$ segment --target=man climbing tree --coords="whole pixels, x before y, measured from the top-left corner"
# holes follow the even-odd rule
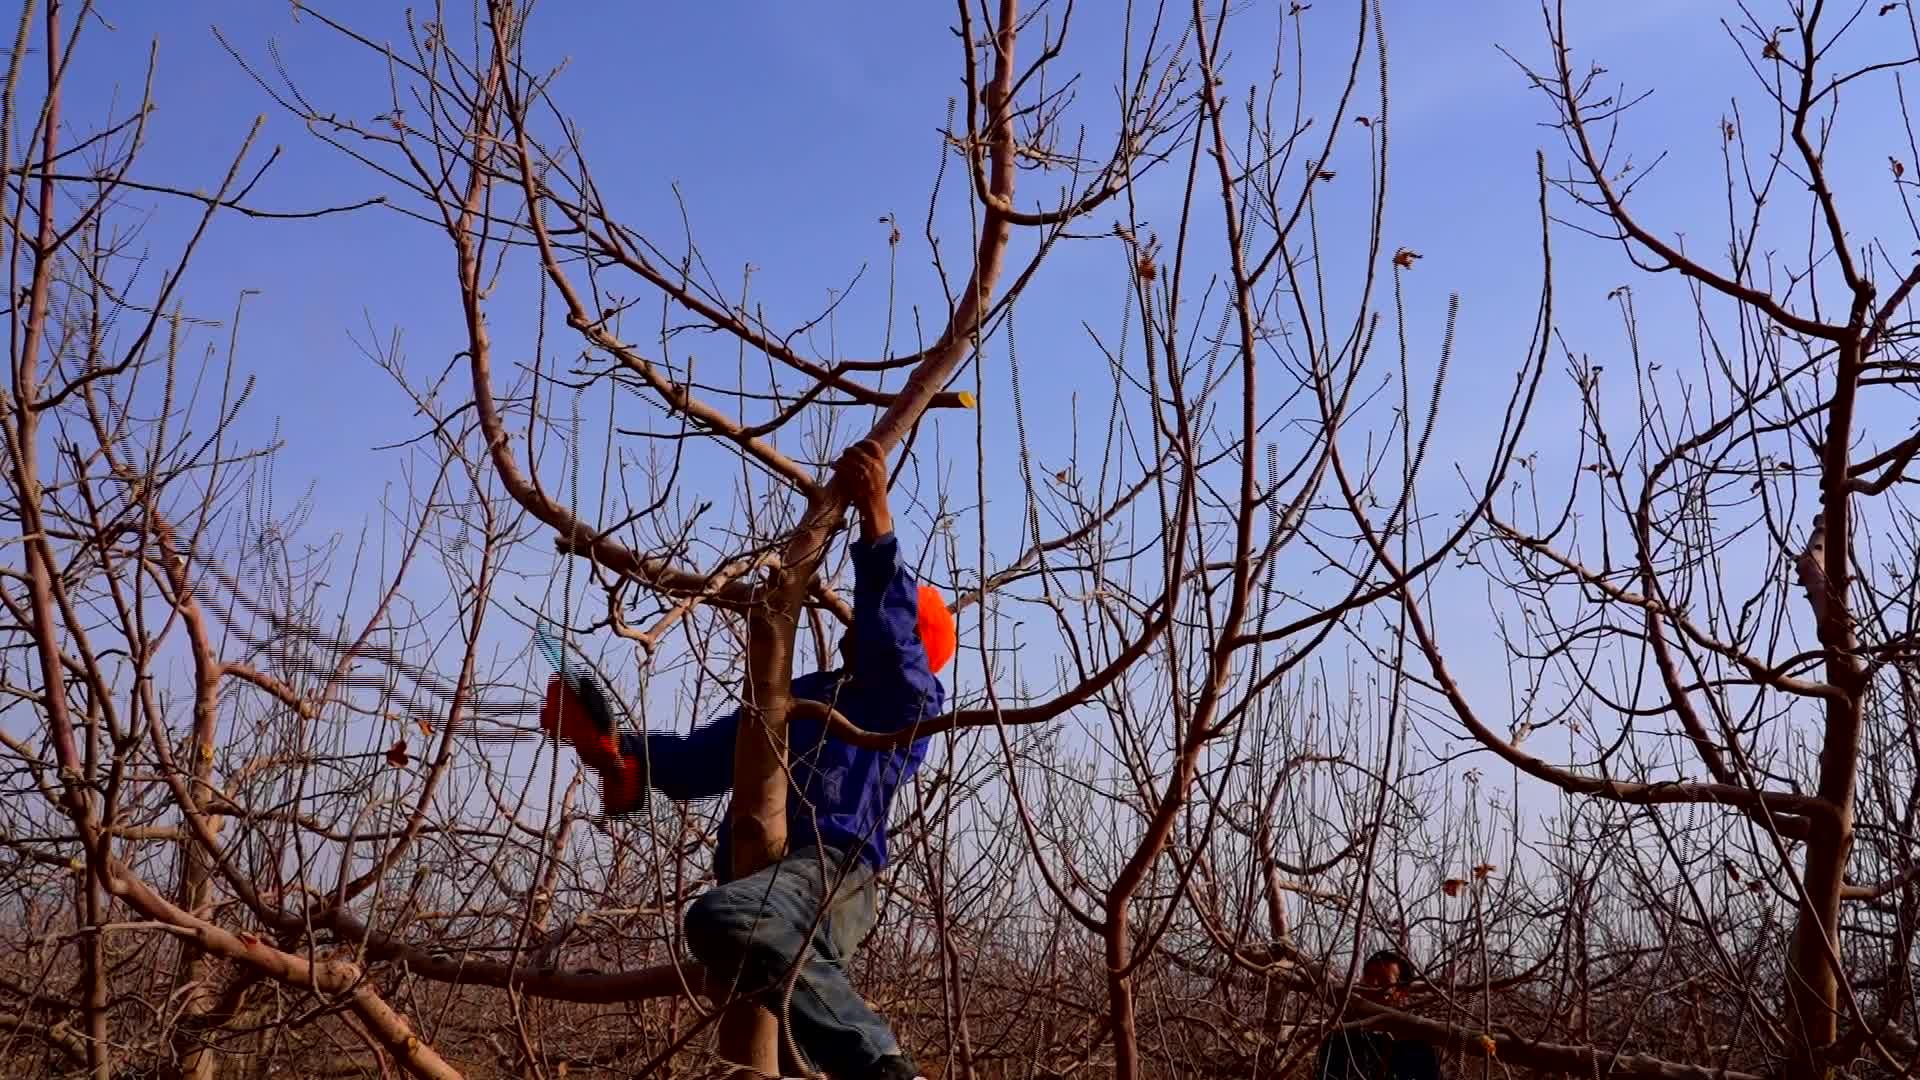
[[[732,980],[786,1020],[783,1042],[838,1079],[911,1080],[919,1074],[888,1026],[853,990],[844,967],[874,924],[876,876],[887,864],[886,825],[893,794],[925,756],[925,738],[893,750],[867,750],[829,734],[829,709],[869,733],[899,733],[940,714],[944,690],[935,675],[955,653],[955,622],[937,590],[919,583],[900,558],[887,497],[888,476],[882,453],[864,440],[842,457],[834,480],[861,518],[861,535],[853,547],[855,586],[852,627],[840,643],[841,667],[793,680],[789,733],[791,764],[786,813],[793,850],[757,873],[729,881],[731,814],[720,827],[716,864],[723,883],[696,900],[686,915],[686,937],[696,958],[719,980]],[[610,715],[591,686],[556,677],[549,685],[541,726],[569,743],[603,777],[607,812],[617,815],[640,807],[649,787],[679,801],[718,796],[731,790],[740,709],[684,736],[656,733],[615,735]]]

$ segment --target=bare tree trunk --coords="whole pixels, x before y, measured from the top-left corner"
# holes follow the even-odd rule
[[[87,1038],[86,1047],[88,1073],[96,1080],[111,1080],[112,1064],[109,1043],[109,987],[107,977],[106,940],[103,925],[106,921],[101,887],[95,875],[89,872],[80,886],[85,920],[81,940],[82,968],[81,979]]]
[[[780,1037],[777,1021],[771,1011],[751,1000],[741,1000],[729,1005],[717,1025],[717,1039],[726,1060],[753,1068],[763,1073],[774,1074],[778,1073]]]
[[[836,521],[823,506],[815,506],[786,549],[789,557],[778,574],[768,605],[750,614],[748,622],[748,690],[734,752],[735,787],[732,806],[731,873],[734,878],[748,876],[782,857],[787,852],[786,806],[787,802],[786,747],[797,609]],[[780,1030],[773,1013],[752,1001],[741,1001],[731,1005],[719,1024],[718,1037],[723,1057],[768,1073],[779,1071]]]
[[[213,962],[199,941],[183,938],[177,968],[177,986],[186,989],[181,1014],[172,1033],[172,1045],[181,1080],[212,1080],[217,1074],[217,1055],[207,1041],[208,1018],[218,996],[212,983],[215,975]],[[186,793],[196,804],[185,809],[193,813],[203,813],[205,808],[198,803],[211,788],[218,711],[217,684],[201,680],[196,688],[195,726],[187,746],[188,768],[193,780]],[[212,900],[212,866],[210,853],[197,843],[182,844],[180,874],[175,902],[182,910],[204,917]],[[209,652],[199,661],[205,670],[217,670],[217,659]],[[218,837],[223,819],[216,817],[208,821],[209,832]],[[206,650],[204,642],[196,647]]]
[[[75,905],[82,919],[82,997],[88,1032],[86,1054],[89,1073],[103,1080],[111,1073],[105,976],[97,861],[106,854],[106,842],[99,834],[94,795],[79,781],[91,768],[75,745],[72,713],[68,703],[54,588],[59,569],[42,518],[43,487],[39,464],[40,437],[38,411],[41,383],[38,358],[48,332],[49,296],[57,256],[53,170],[58,159],[62,49],[59,0],[48,0],[44,23],[47,84],[44,115],[41,119],[41,179],[37,191],[37,230],[29,244],[33,253],[31,286],[23,290],[27,325],[14,359],[6,411],[12,423],[7,432],[20,520],[27,530],[24,552],[31,633],[49,733],[62,773],[62,808],[73,821],[85,850],[86,877]],[[22,9],[21,40],[24,44],[32,9]],[[10,86],[8,124],[12,123]]]
[[[1803,874],[1803,890],[1786,971],[1787,1022],[1796,1056],[1786,1075],[1797,1080],[1818,1080],[1827,1071],[1819,1052],[1838,1037],[1840,939],[1838,929],[1841,894],[1853,840],[1865,676],[1858,657],[1849,601],[1851,508],[1849,464],[1855,400],[1861,374],[1859,346],[1845,341],[1839,345],[1835,383],[1822,450],[1822,517],[1815,537],[1825,535],[1824,549],[1809,550],[1819,559],[1818,574],[1808,581],[1822,645],[1827,649],[1827,680],[1840,693],[1827,699],[1825,734],[1819,761],[1818,793],[1831,815],[1811,821]],[[1856,303],[1855,323],[1864,321],[1864,304]]]
[[[214,975],[213,963],[201,945],[183,937],[176,965],[176,986],[186,989],[181,1012],[169,1037],[180,1080],[212,1080],[218,1073],[216,1052],[207,1044],[205,1019],[212,1010],[216,995],[212,982]],[[203,915],[211,897],[211,868],[207,855],[196,843],[181,844],[181,872],[175,902],[186,911]],[[211,743],[202,744],[197,734],[190,749],[196,778],[204,784],[210,773]],[[205,789],[198,783],[194,793]]]

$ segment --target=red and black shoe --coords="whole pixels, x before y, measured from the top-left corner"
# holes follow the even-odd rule
[[[645,812],[648,800],[644,761],[624,751],[610,705],[592,677],[580,674],[555,675],[549,682],[539,722],[543,732],[572,746],[584,764],[595,771],[601,779],[603,806],[609,816],[616,817]]]

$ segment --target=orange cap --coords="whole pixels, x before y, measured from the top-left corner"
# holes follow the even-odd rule
[[[918,593],[918,635],[927,653],[930,671],[937,673],[950,661],[957,647],[957,627],[954,619],[939,591],[931,585],[921,584]]]

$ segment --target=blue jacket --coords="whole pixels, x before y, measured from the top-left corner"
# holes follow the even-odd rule
[[[857,680],[843,670],[818,672],[793,679],[793,698],[830,703],[857,727],[874,732],[896,732],[940,715],[945,691],[933,673],[918,634],[918,582],[899,557],[897,539],[890,533],[869,544],[852,544],[855,580],[851,641]],[[928,740],[918,738],[905,748],[880,751],[862,749],[828,736],[819,721],[794,721],[789,730],[791,777],[786,812],[792,847],[822,844],[859,856],[877,872],[887,864],[886,827],[892,795],[924,758]],[[645,755],[650,786],[672,799],[689,800],[720,796],[730,790],[740,711],[736,710],[683,736],[661,733],[622,736],[625,752]],[[730,869],[730,809],[720,828],[716,857],[723,879]]]

